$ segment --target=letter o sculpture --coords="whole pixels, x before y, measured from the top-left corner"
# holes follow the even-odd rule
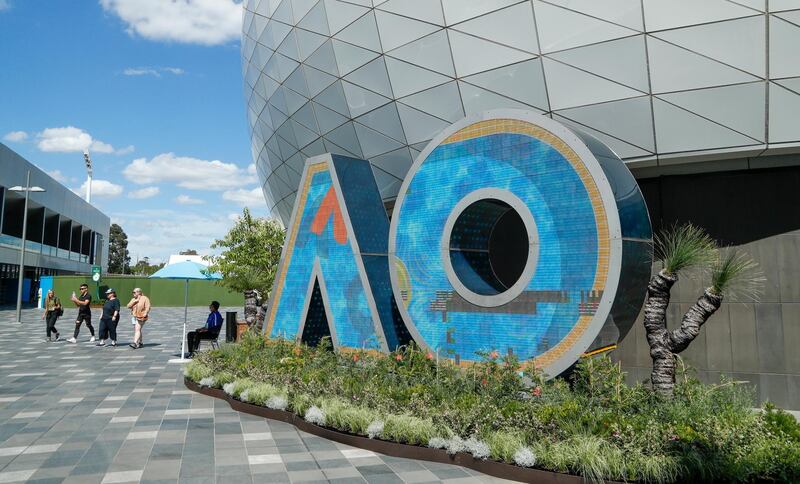
[[[564,372],[588,351],[611,347],[624,337],[640,311],[652,261],[652,231],[646,206],[635,180],[619,158],[601,142],[536,113],[516,110],[495,110],[457,122],[433,139],[412,165],[396,199],[389,235],[390,275],[397,307],[413,339],[422,347],[442,357],[468,362],[480,359],[479,352],[513,354],[552,377]]]

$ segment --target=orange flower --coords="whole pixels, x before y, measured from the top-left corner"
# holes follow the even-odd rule
[[[433,354],[430,352],[429,351],[426,355],[426,357],[428,360],[432,360],[433,358]]]
[[[489,355],[491,359],[497,359],[499,355],[499,353],[495,350],[496,351],[492,351]]]
[[[353,360],[354,362],[358,362],[359,360],[359,358],[358,354],[353,354]]]
[[[538,397],[541,395],[541,387],[538,386],[534,388],[533,387],[532,392],[533,396]]]
[[[397,354],[396,353],[395,358],[397,361],[401,361],[403,360],[403,356],[401,354]]]
[[[299,347],[295,347],[293,350],[294,355],[299,356],[301,353],[301,349]]]
[[[488,384],[488,380],[485,378],[484,378],[481,380],[481,384],[484,386],[486,386]]]

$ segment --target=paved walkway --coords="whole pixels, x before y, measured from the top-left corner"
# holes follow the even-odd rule
[[[133,350],[127,346],[134,332],[124,317],[119,326],[119,348],[100,348],[88,343],[89,333],[82,327],[78,345],[64,342],[72,333],[75,310],[70,308],[58,324],[62,341],[45,344],[45,325],[38,310],[24,310],[22,324],[15,323],[13,310],[0,310],[0,482],[95,483],[150,482],[154,483],[347,482],[432,482],[469,483],[501,481],[461,467],[383,456],[322,439],[296,430],[293,426],[234,412],[225,402],[188,391],[183,387],[181,365],[166,363],[179,352],[183,308],[155,308],[144,334],[145,349]],[[190,321],[204,321],[206,312],[202,307],[190,309]],[[99,310],[93,312],[97,329]]]

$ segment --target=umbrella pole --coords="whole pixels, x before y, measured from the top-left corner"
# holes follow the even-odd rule
[[[186,334],[186,327],[188,315],[188,298],[189,282],[188,277],[185,281],[185,303],[184,320],[182,338],[181,359],[184,359],[186,354],[185,352]]]

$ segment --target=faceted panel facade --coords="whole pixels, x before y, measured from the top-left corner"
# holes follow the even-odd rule
[[[442,129],[464,116],[498,108],[520,108],[544,114],[597,137],[633,166],[656,166],[666,159],[690,161],[744,153],[773,153],[800,144],[800,125],[795,120],[800,98],[800,2],[752,0],[612,0],[601,2],[590,0],[245,0],[242,48],[243,71],[253,155],[271,213],[288,223],[306,157],[329,152],[370,160],[384,201],[394,198],[413,160]]]

